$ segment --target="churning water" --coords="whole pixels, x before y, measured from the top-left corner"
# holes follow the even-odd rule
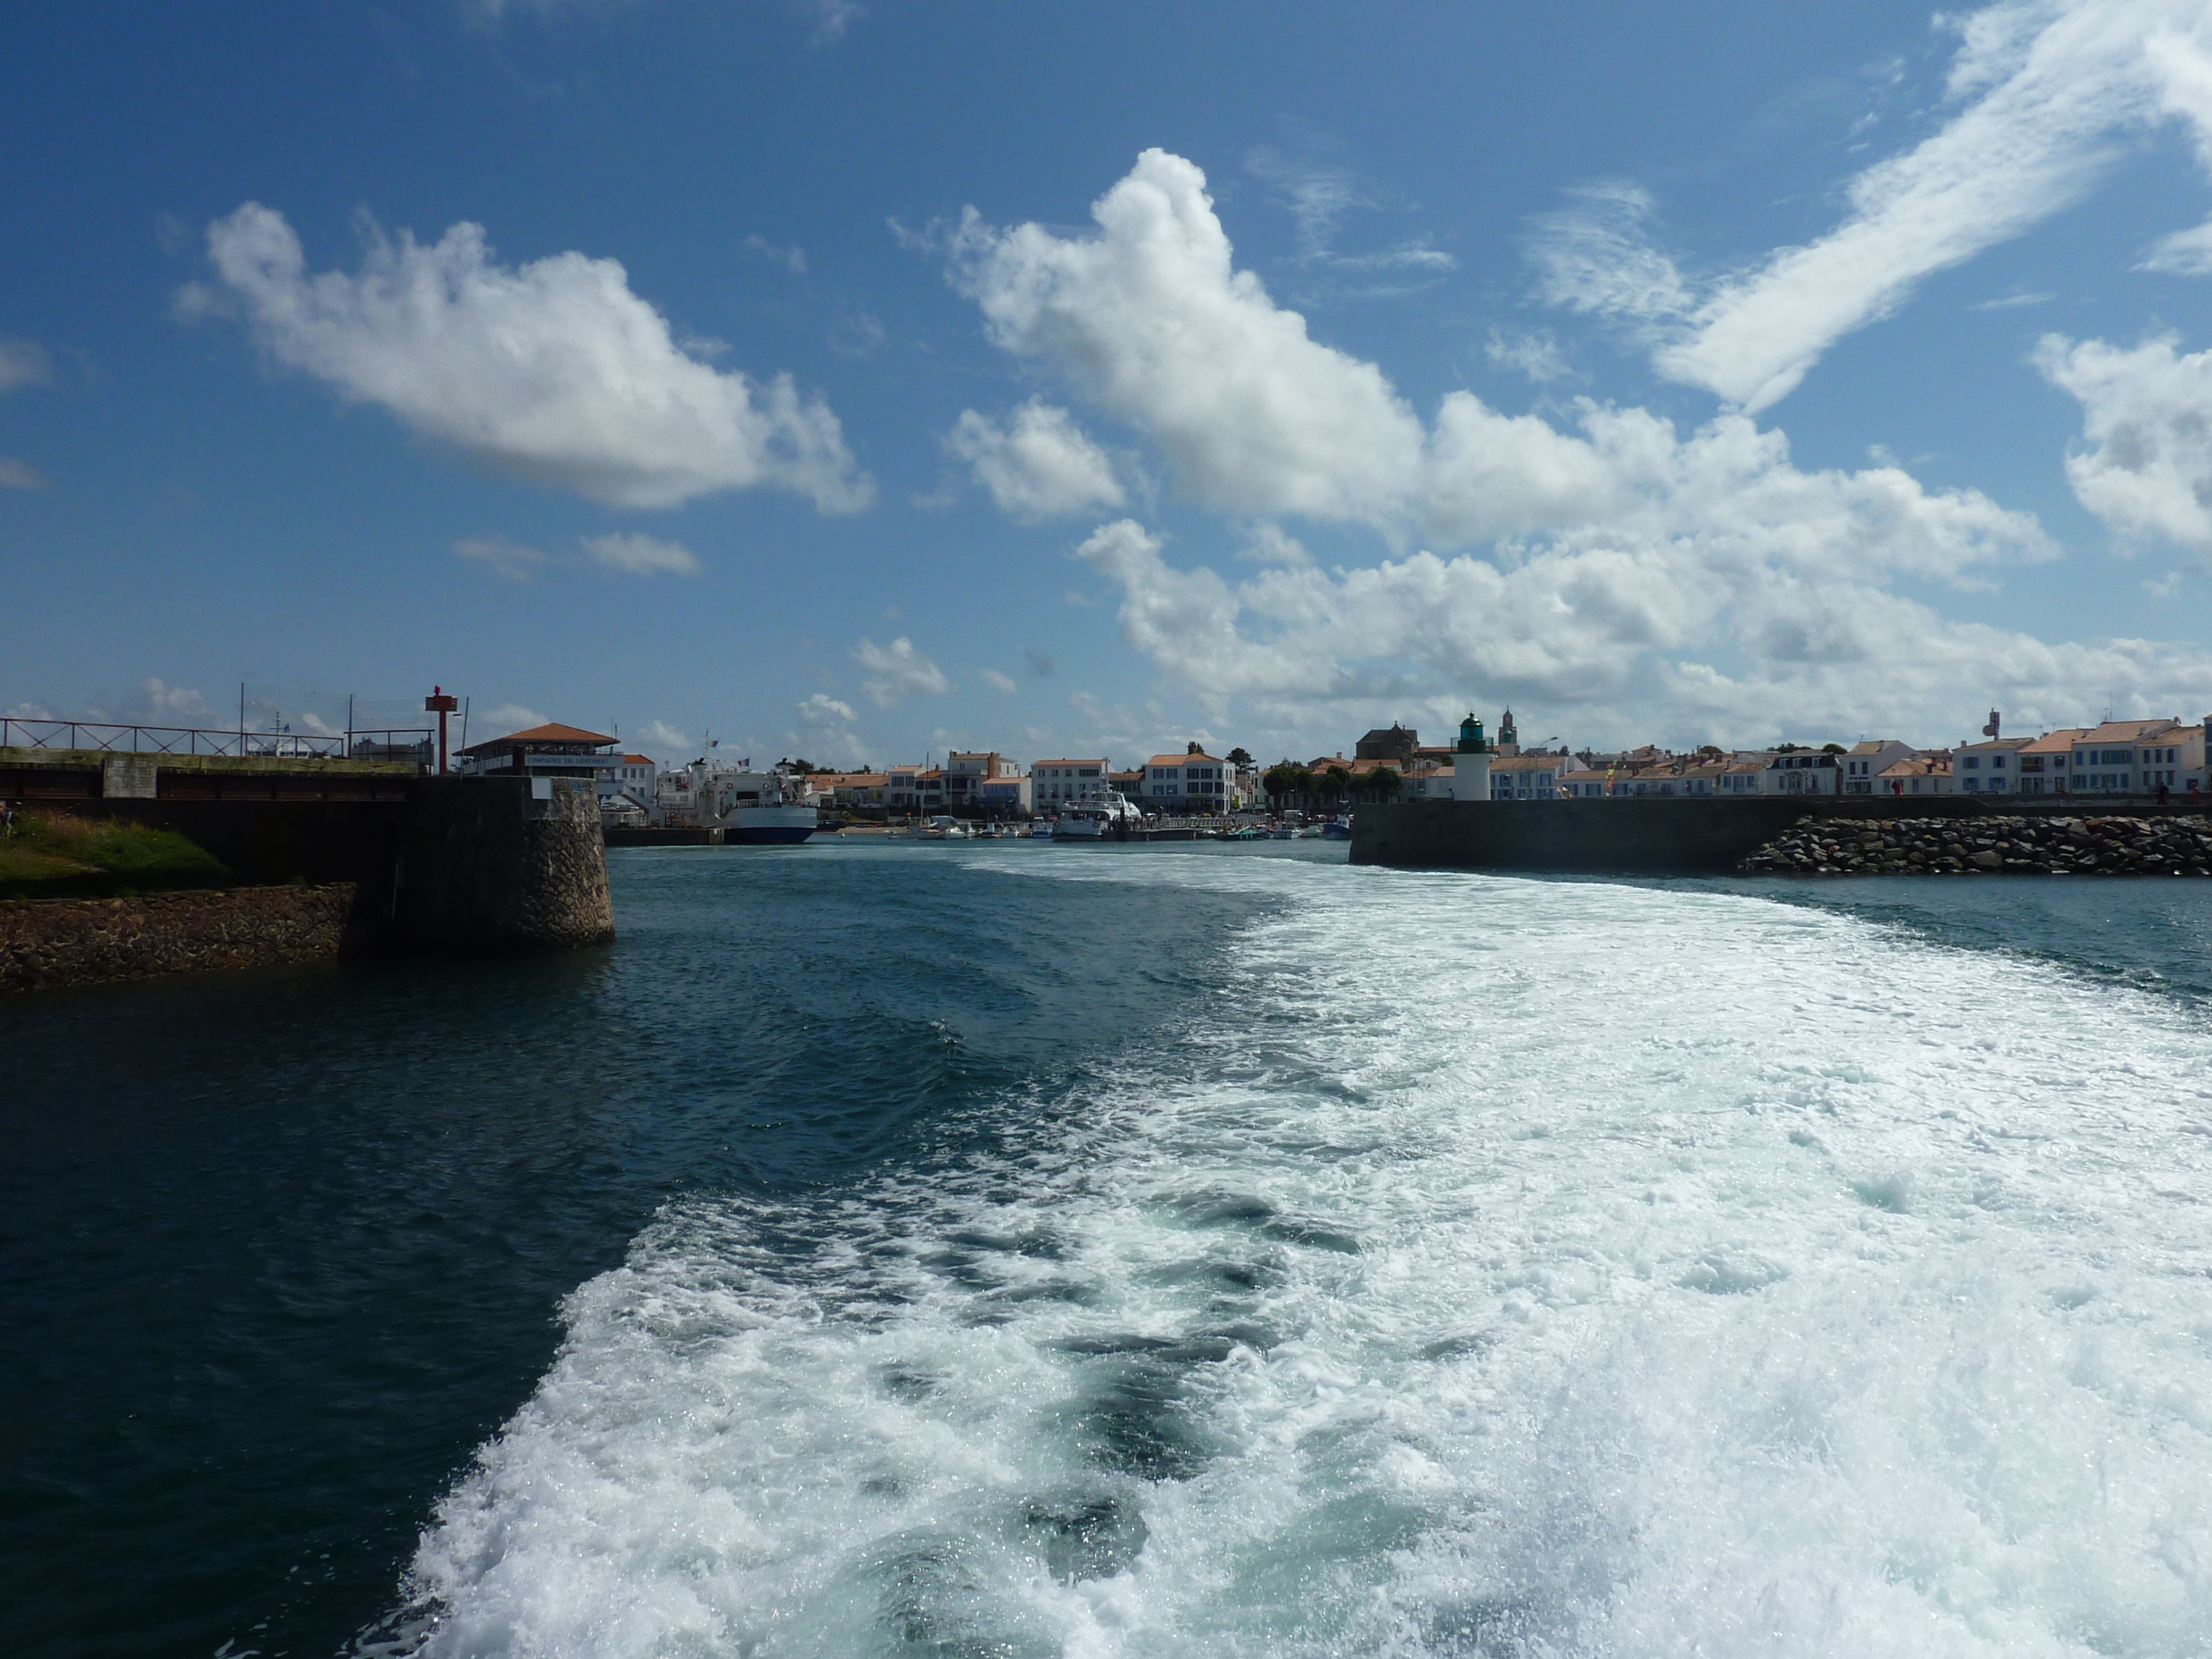
[[[611,982],[568,995],[679,1027],[626,1110],[689,1126],[638,1177],[664,1200],[611,1264],[567,1295],[557,1353],[472,1461],[419,1496],[420,1542],[359,1651],[434,1656],[2179,1655],[2212,1652],[2212,1029],[2197,980],[2212,906],[2161,884],[2025,883],[1836,888],[1880,916],[1722,885],[1636,886],[1356,870],[1320,857],[978,847],[636,859],[617,872],[626,934]]]

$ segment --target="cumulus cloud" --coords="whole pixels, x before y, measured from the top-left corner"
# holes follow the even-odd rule
[[[550,556],[540,550],[513,540],[502,535],[495,534],[457,539],[451,549],[459,558],[482,565],[505,580],[528,583],[550,562]]]
[[[1048,362],[1106,410],[1147,431],[1168,457],[1184,493],[1219,510],[1365,523],[1395,537],[1415,532],[1450,545],[1624,521],[1688,525],[1708,507],[1741,518],[1745,489],[1808,543],[1824,532],[1798,514],[1869,514],[1893,525],[1893,533],[1853,543],[1886,562],[1945,575],[2002,547],[2043,549],[2033,526],[1971,493],[1924,499],[1909,477],[1886,468],[1811,489],[1786,461],[1786,441],[1729,416],[1683,441],[1668,422],[1648,412],[1578,401],[1574,431],[1496,410],[1466,392],[1448,393],[1427,427],[1376,365],[1310,338],[1303,316],[1276,305],[1255,274],[1237,270],[1200,170],[1189,161],[1152,149],[1093,207],[1099,234],[1070,239],[1034,224],[996,231],[970,210],[954,235],[954,278],[979,302],[993,338],[1006,349]]]
[[[635,732],[634,740],[643,750],[663,761],[670,761],[679,755],[688,757],[695,752],[691,741],[684,732],[665,720],[656,720],[647,722]]]
[[[1082,432],[1067,411],[1033,398],[1019,406],[1004,426],[971,409],[964,410],[945,441],[949,451],[967,463],[1001,511],[1018,520],[1033,520],[1123,505],[1126,496],[1109,455]]]
[[[21,340],[0,340],[0,394],[29,386],[45,384],[52,379],[51,360],[44,349],[34,342]]]
[[[48,487],[48,479],[27,463],[12,456],[0,455],[0,489],[24,490],[43,489]]]
[[[2212,692],[2212,664],[2148,641],[2060,646],[1945,617],[1895,590],[1901,580],[1985,588],[2002,571],[2057,556],[2037,521],[1971,489],[1930,490],[1885,456],[1860,470],[1800,468],[1784,434],[1732,411],[1688,431],[1649,410],[1577,399],[1559,422],[1497,411],[1467,392],[1449,393],[1425,423],[1375,366],[1318,341],[1234,260],[1196,167],[1154,150],[1097,204],[1095,234],[988,227],[971,210],[949,238],[954,281],[976,300],[994,342],[1060,374],[1079,394],[1152,436],[1184,495],[1222,512],[1260,518],[1245,533],[1257,569],[1236,577],[1175,556],[1156,533],[1130,518],[1103,525],[1077,552],[1116,592],[1123,635],[1164,674],[1213,706],[1240,697],[1250,714],[1291,726],[1344,720],[1398,700],[1499,698],[1543,708],[1590,738],[1633,736],[1650,721],[1745,741],[1813,726],[1843,735],[1882,726],[1915,730],[1997,696],[2017,719],[2065,719],[2114,694],[2193,706]],[[1396,553],[1376,566],[1322,568],[1273,520],[1287,514],[1370,526],[1404,546],[1418,535],[1438,550]]]
[[[1013,695],[1018,689],[1018,682],[1012,677],[1000,670],[987,668],[981,671],[980,677],[992,689],[1004,695]]]
[[[480,226],[458,223],[431,246],[373,230],[361,272],[307,274],[300,240],[280,214],[252,202],[209,227],[208,248],[216,275],[272,359],[323,380],[348,400],[379,404],[410,428],[501,472],[623,507],[660,507],[719,490],[767,485],[809,496],[822,512],[857,511],[873,495],[826,403],[802,397],[787,374],[763,381],[718,370],[678,347],[663,315],[631,291],[621,264],[569,252],[513,268],[496,264]]]
[[[879,646],[866,637],[859,642],[853,653],[856,661],[872,676],[864,685],[868,696],[879,707],[889,708],[908,696],[944,694],[951,690],[951,682],[933,661],[916,650],[908,638],[901,635],[887,646]]]
[[[2068,477],[2081,504],[2124,533],[2167,538],[2212,560],[2212,351],[2183,355],[2171,335],[2148,339],[2130,350],[2092,339],[2076,343],[2053,333],[2039,342],[2035,362],[2048,379],[2079,400],[2083,409],[2085,445],[2067,456]]]
[[[636,575],[663,574],[696,575],[705,568],[696,556],[682,544],[633,533],[612,533],[583,538],[581,545],[591,562],[612,571]]]
[[[850,723],[857,719],[855,712],[850,705],[822,693],[815,693],[799,706],[802,717]]]
[[[526,706],[513,702],[489,708],[479,717],[489,735],[502,736],[514,732],[526,730],[549,723],[549,716]]]
[[[1120,590],[1123,634],[1164,674],[1218,708],[1235,697],[1260,721],[1288,729],[1341,724],[1381,708],[1426,708],[1439,719],[1468,698],[1537,707],[1590,743],[1671,738],[1753,742],[1814,731],[1845,738],[1875,728],[1919,732],[1995,699],[2022,722],[2067,720],[2114,692],[2168,713],[2212,699],[2212,665],[2197,654],[2136,640],[2054,645],[1998,629],[1948,622],[1927,606],[1728,527],[1710,537],[1563,538],[1497,559],[1419,553],[1361,569],[1274,568],[1235,582],[1206,568],[1179,568],[1164,559],[1161,539],[1132,520],[1103,526],[1078,551]]]
[[[1849,182],[1847,217],[1832,232],[1804,246],[1779,250],[1750,269],[1695,290],[1652,240],[1650,198],[1632,186],[1607,186],[1540,225],[1534,250],[1540,290],[1555,303],[1624,318],[1650,335],[1659,372],[1755,411],[1787,395],[1837,339],[1898,309],[1923,279],[2017,235],[2081,198],[2107,170],[2130,138],[2175,117],[2194,127],[2202,157],[2212,167],[2211,15],[2197,0],[2009,0],[1967,16],[1941,19],[1960,35],[1947,87],[1948,119],[1924,141],[1865,170]],[[2204,269],[2208,231],[2170,236],[2150,256],[2163,269]]]

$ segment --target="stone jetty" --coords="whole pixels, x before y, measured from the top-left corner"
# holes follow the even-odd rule
[[[1741,860],[1736,868],[1742,873],[1816,876],[1979,874],[2212,875],[2212,818],[2193,815],[2148,817],[2119,816],[1852,818],[1809,817]]]

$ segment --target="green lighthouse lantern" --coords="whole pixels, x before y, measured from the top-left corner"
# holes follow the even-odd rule
[[[1471,711],[1462,723],[1459,738],[1455,746],[1455,752],[1458,754],[1486,754],[1491,752],[1490,746],[1486,738],[1482,722]]]

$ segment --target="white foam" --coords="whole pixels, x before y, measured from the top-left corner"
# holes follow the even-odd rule
[[[1225,945],[1224,992],[1072,1103],[1006,1103],[1037,1120],[994,1157],[812,1205],[686,1204],[570,1300],[567,1347],[533,1399],[446,1504],[416,1563],[428,1651],[442,1654],[2176,1654],[2203,1651],[2212,1625],[2212,1036],[2171,1006],[2000,957],[1951,951],[1850,920],[1730,896],[1359,871],[1278,860],[1024,860],[1040,878],[1233,886],[1279,896],[1276,916]]]

